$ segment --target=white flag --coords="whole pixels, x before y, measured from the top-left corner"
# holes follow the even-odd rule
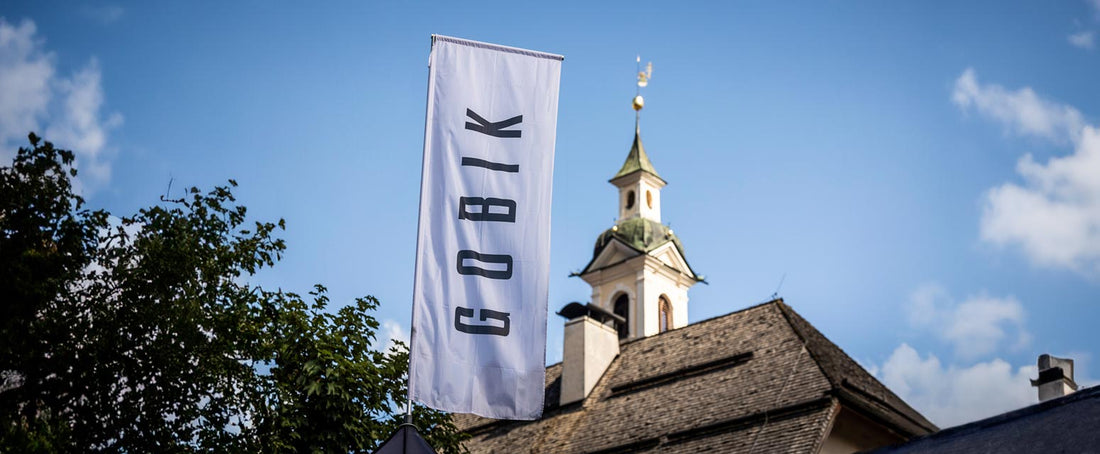
[[[551,193],[561,56],[434,35],[431,54],[413,305],[410,377],[410,398],[433,408],[500,419],[537,419],[543,408],[549,261]]]

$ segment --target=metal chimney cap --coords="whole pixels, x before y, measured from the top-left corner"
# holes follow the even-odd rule
[[[1074,360],[1067,358],[1061,358],[1053,356],[1049,354],[1043,354],[1038,357],[1037,365],[1040,372],[1048,369],[1057,368],[1061,368],[1066,378],[1073,380],[1074,376]]]
[[[584,316],[588,316],[596,320],[601,323],[605,323],[611,321],[617,324],[625,324],[626,320],[622,317],[590,303],[583,304],[578,302],[571,302],[562,308],[557,314],[569,320]]]

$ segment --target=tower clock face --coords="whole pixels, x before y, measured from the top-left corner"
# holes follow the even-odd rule
[[[635,195],[634,191],[628,191],[626,201],[626,207],[627,209],[631,209],[634,205],[635,201]]]

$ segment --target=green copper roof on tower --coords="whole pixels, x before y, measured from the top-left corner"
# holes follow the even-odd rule
[[[636,127],[635,135],[632,146],[625,162],[620,170],[611,180],[614,180],[638,171],[645,171],[659,178],[660,177],[648,157],[646,153],[640,137],[640,131]]]

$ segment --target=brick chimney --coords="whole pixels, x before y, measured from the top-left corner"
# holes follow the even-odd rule
[[[561,381],[560,406],[580,401],[587,397],[603,374],[619,352],[619,338],[615,324],[625,323],[625,319],[590,303],[584,304],[574,302],[565,306],[558,314],[566,318],[563,340],[564,342]]]
[[[1072,359],[1054,357],[1048,354],[1039,355],[1038,361],[1039,377],[1031,381],[1032,386],[1038,387],[1039,400],[1042,402],[1067,395],[1077,390],[1077,385],[1074,381],[1074,373],[1073,369],[1074,363]]]

